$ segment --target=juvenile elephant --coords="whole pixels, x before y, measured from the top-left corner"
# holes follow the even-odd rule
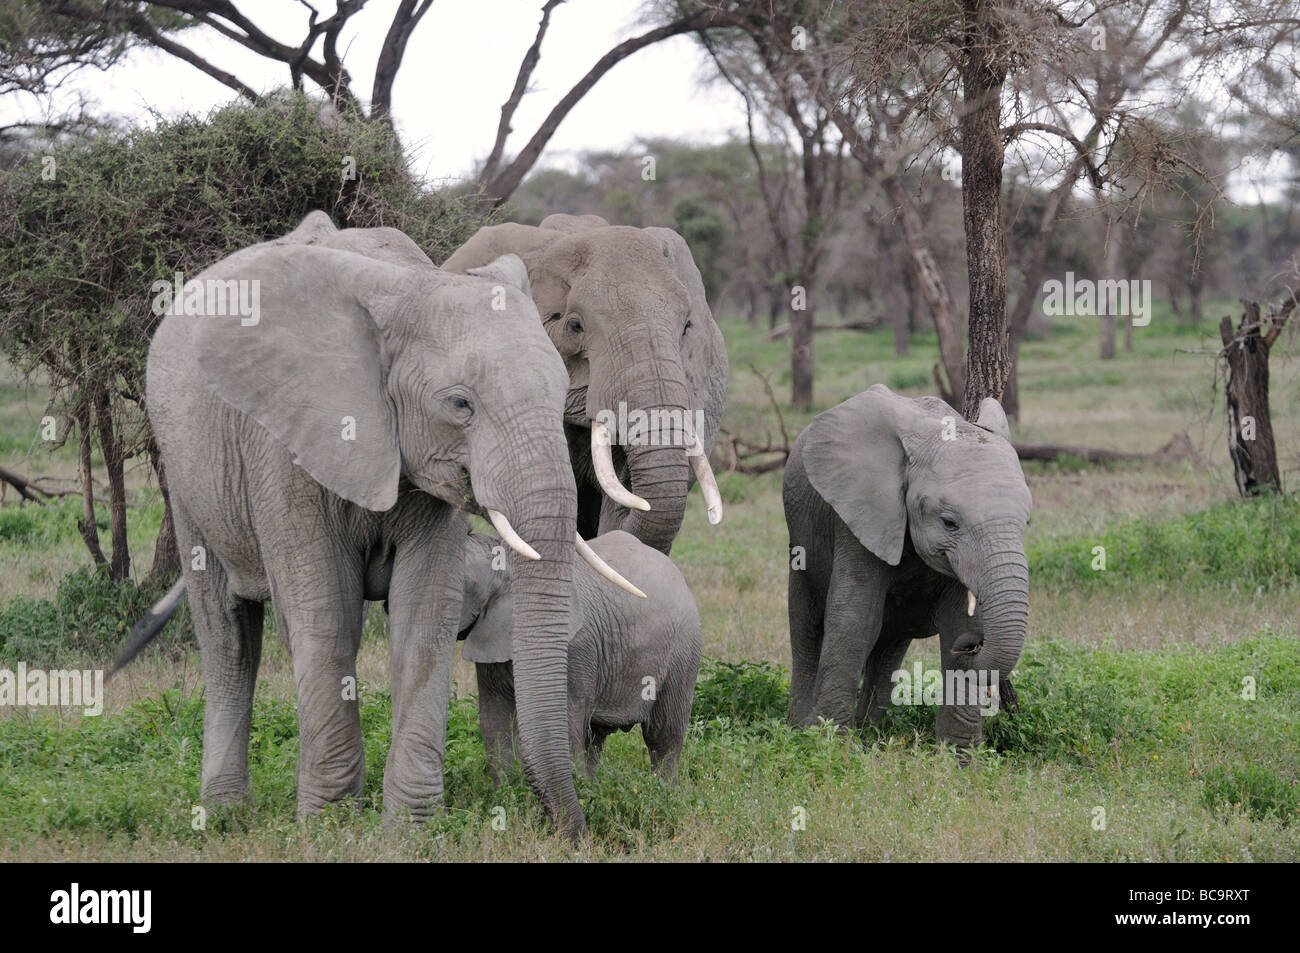
[[[1022,542],[1032,502],[1000,403],[986,398],[974,425],[938,398],[904,398],[878,385],[817,416],[795,441],[783,480],[783,499],[792,553],[788,597],[792,661],[789,718],[796,726],[814,723],[820,715],[844,724],[879,720],[889,703],[894,676],[911,641],[939,633],[945,687],[976,676],[996,694],[999,675],[1008,675],[1018,660],[1026,636],[1029,576]],[[960,747],[976,743],[982,738],[979,700],[947,691],[936,722],[936,736]]]
[[[679,530],[692,477],[699,481],[712,524],[722,519],[722,503],[707,459],[719,429],[727,389],[728,363],[722,336],[709,310],[701,277],[684,239],[669,228],[614,227],[598,216],[551,215],[537,227],[511,223],[482,228],[442,265],[449,271],[466,271],[511,252],[524,261],[543,328],[563,360],[570,379],[564,421],[578,492],[578,527],[585,539],[619,528],[666,554]]]
[[[365,600],[388,600],[393,729],[384,782],[384,815],[424,818],[439,804],[452,657],[460,612],[465,522],[457,507],[482,506],[509,545],[516,607],[512,628],[524,762],[531,779],[561,829],[575,836],[586,826],[573,786],[568,746],[566,658],[575,531],[575,488],[561,421],[568,379],[526,294],[494,283],[512,262],[495,262],[492,281],[440,271],[406,236],[390,228],[338,232],[323,213],[312,213],[293,234],[233,254],[196,277],[199,298],[170,310],[155,334],[148,359],[147,405],[165,465],[206,687],[202,788],[204,800],[222,803],[247,798],[250,717],[262,642],[264,602],[272,598],[279,630],[293,658],[300,729],[297,787],[300,813],[361,792],[365,768],[354,674]],[[212,289],[246,288],[255,314],[211,308]]]
[[[696,604],[683,576],[668,557],[620,530],[592,539],[589,544],[602,561],[636,582],[648,596],[644,600],[615,590],[587,563],[575,563],[573,608],[569,626],[568,671],[570,749],[585,752],[585,772],[594,777],[603,743],[610,733],[640,725],[652,764],[661,775],[673,779],[688,726],[701,653],[701,627]],[[511,618],[516,608],[510,569],[502,565],[500,540],[473,534],[468,545],[460,629],[465,659],[476,663],[481,727],[493,777],[514,760],[515,687],[512,667]]]

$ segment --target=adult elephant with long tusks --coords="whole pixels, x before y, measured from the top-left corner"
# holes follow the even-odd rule
[[[465,524],[460,507],[482,507],[510,544],[515,603],[513,634],[522,754],[531,780],[562,830],[576,837],[586,826],[573,784],[568,741],[566,659],[575,532],[575,489],[562,422],[568,379],[527,295],[497,277],[512,272],[511,261],[489,263],[489,279],[441,272],[404,235],[391,229],[336,231],[323,213],[314,213],[287,237],[240,251],[197,275],[198,289],[250,282],[256,314],[226,314],[173,306],[155,334],[149,356],[146,401],[168,476],[184,569],[207,684],[201,793],[209,802],[235,802],[250,795],[248,749],[253,693],[261,649],[264,602],[272,599],[278,626],[292,657],[299,711],[298,805],[301,813],[361,792],[365,771],[354,671],[365,600],[388,600],[394,733],[384,777],[384,816],[424,818],[439,805],[453,651],[459,622]]]
[[[981,740],[981,714],[997,710],[999,681],[1015,667],[1027,633],[1028,575],[1023,539],[1032,503],[1002,408],[995,399],[985,399],[974,424],[937,398],[904,398],[880,384],[818,415],[796,440],[784,475],[783,496],[792,554],[788,597],[792,663],[789,715],[793,723],[806,726],[823,716],[843,724],[877,721],[884,713],[901,677],[900,664],[913,639],[940,634],[942,696],[936,724],[937,737],[962,747]]]
[[[481,229],[443,264],[448,271],[468,271],[509,253],[523,260],[543,327],[564,362],[570,380],[564,418],[577,489],[579,533],[588,538],[621,528],[666,554],[679,530],[690,485],[698,480],[712,524],[722,519],[722,502],[707,459],[720,427],[729,369],[723,339],[707,305],[703,284],[685,241],[672,229],[617,227],[596,216],[551,215],[537,227],[510,223]]]

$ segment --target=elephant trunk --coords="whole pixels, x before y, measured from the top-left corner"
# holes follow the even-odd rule
[[[526,774],[561,832],[576,840],[586,831],[586,822],[574,787],[569,746],[567,654],[576,527],[576,492],[566,445],[554,422],[538,418],[534,427],[520,431],[532,435],[527,441],[512,441],[510,465],[493,468],[483,482],[491,487],[491,505],[479,495],[480,502],[504,510],[517,534],[539,557],[530,559],[511,548],[509,557],[513,610],[513,665],[519,737]]]
[[[1002,677],[1008,676],[1019,660],[1026,638],[1029,602],[1028,568],[1021,538],[1018,534],[990,538],[982,573],[973,589],[981,614],[983,645],[973,661],[972,668]]]
[[[679,359],[659,356],[667,347],[654,348],[651,334],[632,336],[623,344],[633,359],[629,366],[650,370],[617,393],[610,387],[601,392],[589,391],[589,412],[593,419],[618,420],[615,440],[623,446],[629,479],[624,481],[632,493],[649,504],[649,510],[628,509],[619,527],[655,549],[668,553],[682,523],[692,472],[686,449],[696,425],[694,411],[689,408],[689,393]]]

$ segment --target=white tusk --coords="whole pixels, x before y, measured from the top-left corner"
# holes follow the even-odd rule
[[[707,508],[709,523],[715,525],[722,520],[722,503],[719,491],[701,441],[692,429],[687,427],[684,434],[687,444],[686,448],[689,461],[701,489]]]
[[[517,534],[503,513],[489,508],[487,511],[490,521],[505,543],[522,556],[531,560],[540,560],[540,554]]]
[[[611,449],[611,438],[608,430],[603,423],[593,421],[591,427],[591,446],[593,463],[598,483],[605,494],[616,503],[630,509],[649,511],[651,507],[648,501],[632,493],[621,484],[615,471]]]
[[[968,589],[968,604],[967,602],[968,617],[974,615],[976,607],[976,598],[973,592]]]
[[[647,598],[645,593],[627,580],[600,558],[580,534],[575,534],[577,552],[597,573],[620,588],[640,598]]]

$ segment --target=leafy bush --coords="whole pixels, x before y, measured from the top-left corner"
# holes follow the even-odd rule
[[[696,684],[692,713],[694,719],[726,718],[735,721],[757,721],[786,718],[788,683],[783,669],[769,662],[725,662],[705,657],[702,661],[700,679]]]
[[[19,597],[0,607],[0,657],[34,666],[52,666],[66,659],[107,661],[122,647],[127,634],[161,593],[143,590],[129,579],[119,584],[112,583],[106,565],[77,569],[62,579],[53,601]],[[173,618],[162,637],[166,644],[176,644],[192,636],[187,604]]]

